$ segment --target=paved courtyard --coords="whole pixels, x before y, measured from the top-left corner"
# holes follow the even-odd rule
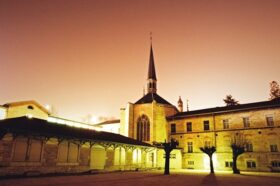
[[[163,175],[161,171],[151,171],[147,172],[121,172],[87,175],[65,176],[38,177],[36,178],[28,178],[6,179],[0,180],[0,186],[11,186],[15,185],[22,186],[82,186],[90,185],[95,186],[110,186],[114,185],[128,186],[132,185],[135,186],[139,185],[152,186],[176,185],[177,186],[181,185],[188,186],[204,185],[217,186],[252,186],[250,185],[259,186],[276,186],[280,185],[280,173],[243,173],[240,175],[234,175],[230,173],[219,172],[214,175],[211,175],[206,172],[197,172],[183,171],[171,172],[171,175],[167,176]]]

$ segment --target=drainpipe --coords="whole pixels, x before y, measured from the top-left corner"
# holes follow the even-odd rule
[[[215,117],[215,113],[213,113],[212,116],[213,120],[214,134],[214,142],[215,148],[217,144],[216,143],[217,139],[216,141],[216,128]]]

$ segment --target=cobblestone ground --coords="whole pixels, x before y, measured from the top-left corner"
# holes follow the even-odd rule
[[[276,186],[280,185],[280,173],[243,173],[240,175],[234,175],[231,173],[223,173],[219,172],[212,175],[205,172],[197,172],[183,171],[171,172],[171,175],[167,176],[163,175],[161,171],[151,171],[149,172],[120,172],[89,175],[65,176],[55,176],[47,177],[27,178],[5,179],[0,180],[0,186],[11,186],[15,185],[20,186],[87,186],[85,185],[94,186],[105,186],[109,185],[118,186],[135,186],[139,185],[152,186],[158,186],[173,185],[179,186],[181,185],[188,186],[204,185],[215,186]]]

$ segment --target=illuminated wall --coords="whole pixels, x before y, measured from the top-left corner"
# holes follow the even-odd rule
[[[48,117],[48,113],[47,113],[40,108],[35,104],[31,103],[27,103],[27,104],[16,105],[14,106],[12,105],[7,108],[7,118],[12,118],[26,116],[38,118],[46,120]]]
[[[279,166],[273,164],[273,162],[280,162],[280,155],[279,151],[280,143],[280,108],[274,108],[266,109],[233,112],[225,113],[190,116],[177,120],[169,121],[169,126],[176,124],[176,131],[171,134],[171,137],[177,139],[182,150],[182,164],[183,168],[192,169],[209,169],[209,158],[198,149],[205,146],[205,145],[216,146],[217,150],[213,157],[215,170],[231,170],[232,158],[231,143],[235,136],[242,136],[247,140],[250,145],[245,153],[240,156],[237,163],[239,168],[242,170],[253,171],[266,171],[279,170]],[[209,121],[209,130],[204,130],[204,121]],[[192,123],[192,131],[187,131],[187,123]],[[274,126],[270,126],[272,122]]]
[[[121,115],[120,128],[121,134],[127,135],[132,138],[137,139],[137,122],[140,117],[144,115],[148,117],[149,122],[150,126],[150,141],[144,141],[148,143],[157,142],[164,142],[165,140],[169,141],[168,129],[167,125],[166,116],[169,116],[175,113],[176,113],[176,109],[172,106],[168,105],[159,104],[154,101],[155,102],[143,104],[129,104],[125,109],[121,109]]]
[[[114,123],[112,124],[108,124],[102,125],[100,126],[100,130],[107,132],[115,133],[116,134],[120,134],[120,124],[118,123]]]
[[[5,107],[0,106],[0,120],[5,119],[7,114],[7,111]]]

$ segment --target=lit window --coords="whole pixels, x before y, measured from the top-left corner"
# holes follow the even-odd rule
[[[243,120],[244,128],[249,128],[250,126],[250,124],[249,117],[244,117]]]
[[[210,120],[206,120],[202,123],[204,123],[204,130],[207,131],[205,130],[210,130],[209,121]]]
[[[224,119],[223,122],[223,128],[225,129],[229,129],[229,120],[228,119]]]
[[[266,119],[267,122],[267,126],[272,127],[270,126],[274,126],[274,123],[273,116],[267,116]]]
[[[245,162],[247,163],[247,168],[256,168],[256,162],[254,161],[249,161]]]
[[[176,133],[176,124],[171,124],[171,133]]]
[[[192,123],[191,122],[187,122],[187,132],[191,132],[192,130]]]
[[[191,153],[193,152],[193,143],[192,142],[188,142],[187,145],[188,150],[187,148],[188,151],[186,152]]]
[[[278,152],[278,149],[276,144],[272,144],[271,146],[270,144],[270,148],[271,152]]]

